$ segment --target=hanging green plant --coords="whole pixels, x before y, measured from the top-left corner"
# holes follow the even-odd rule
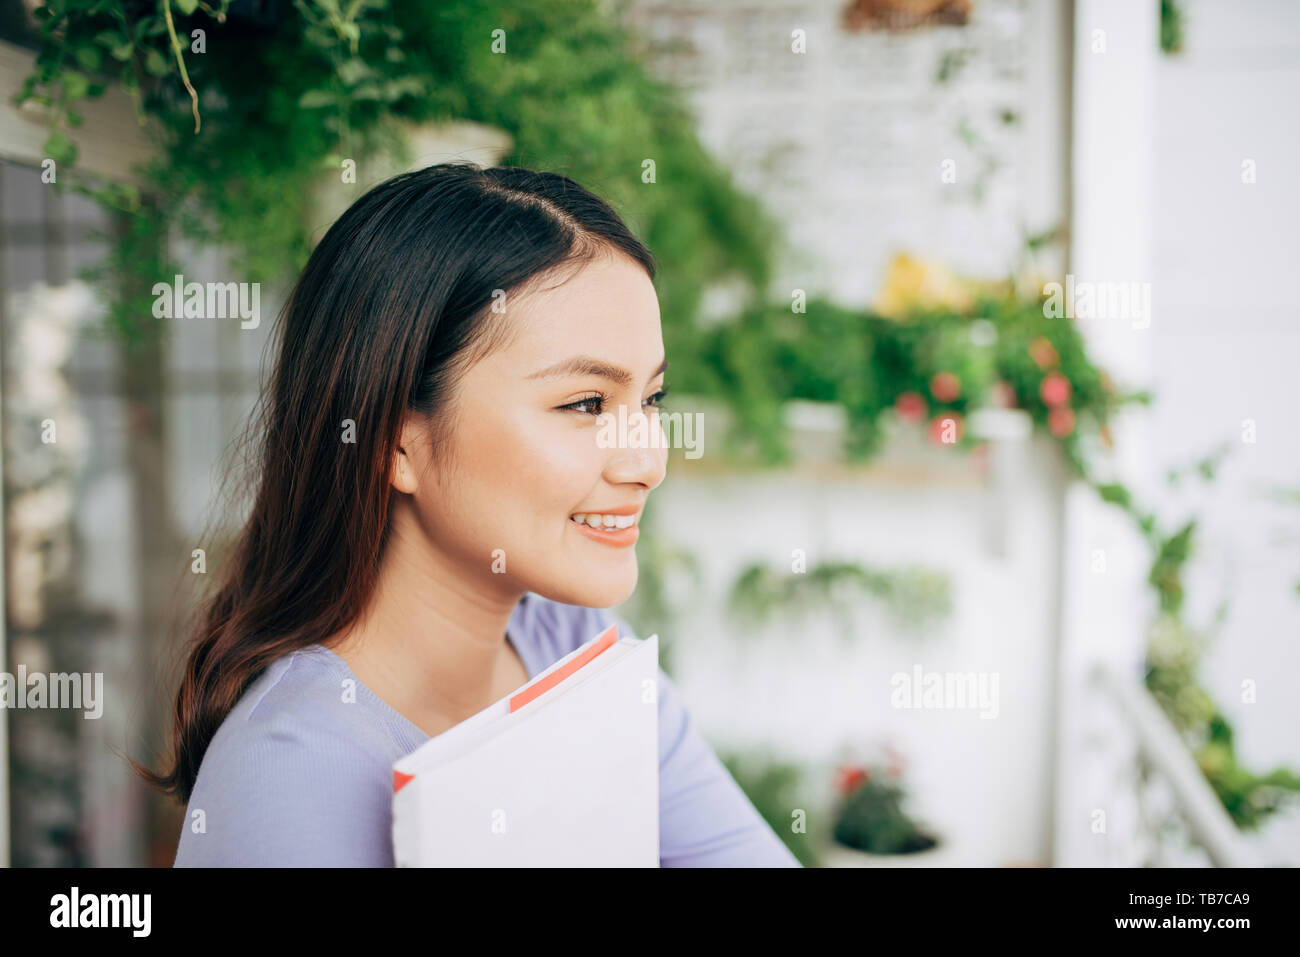
[[[816,563],[806,570],[786,571],[765,563],[752,563],[743,568],[733,583],[729,599],[729,611],[741,624],[752,625],[765,621],[778,611],[788,614],[804,615],[814,610],[830,608],[838,614],[843,624],[848,624],[848,603],[864,593],[879,601],[895,625],[905,633],[920,634],[952,613],[951,583],[947,575],[922,567],[878,570],[850,561],[826,561]]]
[[[34,13],[40,28],[35,68],[16,100],[45,106],[50,129],[45,152],[61,166],[58,189],[67,185],[140,222],[128,228],[137,248],[150,242],[165,250],[174,231],[198,244],[226,247],[241,277],[258,283],[289,279],[301,268],[311,248],[312,185],[352,164],[358,184],[370,183],[366,157],[400,149],[409,125],[468,120],[505,131],[517,145],[502,162],[564,172],[609,197],[650,245],[661,263],[660,297],[667,340],[684,353],[695,339],[694,317],[706,285],[721,276],[738,277],[755,290],[765,283],[778,236],[774,220],[732,184],[729,172],[703,149],[681,95],[652,77],[634,56],[630,37],[596,0],[540,0],[484,4],[454,0],[436,5],[410,0],[275,0],[262,4],[233,0],[214,5],[185,0],[45,0]],[[138,176],[152,198],[146,211],[139,191],[76,174],[77,133],[84,101],[100,96],[111,82],[128,91],[161,152]],[[115,256],[109,325],[129,344],[165,331],[132,291],[159,281],[159,252],[134,269],[127,254]]]

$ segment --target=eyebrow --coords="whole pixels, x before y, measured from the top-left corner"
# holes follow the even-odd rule
[[[530,374],[527,378],[557,378],[565,376],[598,376],[606,378],[622,386],[626,386],[632,383],[633,377],[631,373],[620,367],[588,355],[578,355],[561,361]],[[665,357],[651,376],[652,379],[667,369],[668,361]]]

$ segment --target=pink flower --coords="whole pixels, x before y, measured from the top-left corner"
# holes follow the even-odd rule
[[[947,371],[942,371],[935,374],[930,381],[930,390],[933,396],[940,402],[951,402],[961,394],[961,382],[954,373]]]
[[[1069,400],[1072,393],[1072,387],[1070,381],[1064,376],[1057,372],[1049,373],[1043,380],[1040,389],[1040,395],[1046,404],[1053,407],[1065,405]]]
[[[1052,409],[1048,417],[1049,430],[1060,439],[1069,435],[1073,431],[1075,423],[1075,413],[1067,406],[1059,406]]]
[[[898,417],[904,422],[919,422],[923,420],[927,410],[927,403],[921,395],[914,391],[908,391],[900,394],[896,400],[895,407]]]
[[[963,423],[963,417],[957,412],[947,412],[933,418],[929,425],[928,437],[932,443],[939,445],[955,445],[961,440]],[[951,441],[944,441],[947,437]]]

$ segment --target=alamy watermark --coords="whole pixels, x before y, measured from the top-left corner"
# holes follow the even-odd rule
[[[212,282],[204,284],[193,282],[185,283],[183,274],[175,274],[173,283],[158,282],[151,288],[154,296],[153,314],[155,318],[241,318],[241,329],[256,329],[260,323],[260,283]]]
[[[703,455],[703,413],[655,412],[649,415],[638,415],[630,427],[626,405],[619,405],[617,414],[605,412],[596,417],[599,428],[597,443],[600,448],[681,448],[686,450],[685,458],[698,459]]]
[[[52,928],[122,928],[131,930],[134,937],[148,937],[151,932],[151,893],[83,893],[74,884],[68,894],[56,894],[50,898],[51,911],[49,921]]]
[[[1095,319],[1132,319],[1134,329],[1145,329],[1151,325],[1151,284],[1147,282],[1125,281],[1076,281],[1074,274],[1067,274],[1064,286],[1056,281],[1044,284],[1043,316],[1048,318]]]
[[[999,672],[923,672],[921,665],[915,665],[911,673],[897,672],[891,678],[891,706],[900,709],[980,709],[980,718],[994,718],[999,714],[998,693]]]
[[[103,712],[103,673],[28,673],[25,665],[19,664],[16,674],[0,671],[0,709],[74,708],[85,710],[84,719],[99,719]]]

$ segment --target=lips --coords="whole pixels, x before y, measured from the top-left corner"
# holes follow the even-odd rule
[[[571,514],[601,514],[624,515],[631,515],[639,513],[645,503],[635,503],[608,507],[583,509]]]

